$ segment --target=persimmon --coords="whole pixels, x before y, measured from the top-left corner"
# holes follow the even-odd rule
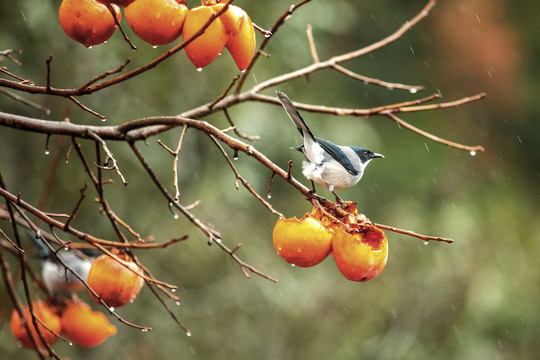
[[[69,340],[78,345],[86,347],[90,347],[98,345],[102,343],[110,336],[115,335],[117,331],[116,327],[110,324],[105,314],[97,311],[93,311],[89,305],[83,302],[68,302],[66,307],[61,316],[61,320],[63,332]]]
[[[348,279],[354,281],[367,281],[379,275],[386,265],[388,254],[388,242],[385,233],[373,225],[365,225],[355,228],[353,225],[349,230],[342,227],[334,228],[334,234],[332,238],[332,246],[335,262],[340,272]]]
[[[54,344],[58,339],[58,335],[62,331],[60,317],[44,302],[38,301],[32,304],[33,312],[37,319],[39,319],[37,328],[48,345]],[[40,348],[44,347],[37,332],[32,320],[29,308],[27,305],[23,310],[23,319],[16,310],[13,310],[11,317],[11,329],[17,341],[27,348],[34,348],[32,341],[24,325],[23,320],[27,323],[32,336]]]
[[[220,17],[229,36],[229,38],[225,46],[231,55],[237,66],[242,71],[244,71],[250,63],[254,53],[256,43],[255,38],[255,32],[252,21],[246,12],[238,6],[233,5],[229,5],[228,9]],[[225,5],[223,4],[212,5],[216,10],[220,10]]]
[[[212,22],[205,30],[204,33],[196,38],[186,46],[185,50],[188,57],[197,69],[201,69],[208,65],[221,53],[223,48],[227,42],[228,36],[224,26],[220,18],[216,18]],[[211,6],[200,6],[192,9],[187,13],[182,33],[184,41],[188,40],[201,30],[204,25],[217,11]]]
[[[124,11],[126,20],[136,35],[144,41],[153,45],[160,45],[167,44],[175,40],[181,35],[183,26],[188,9],[184,0],[137,0],[126,7]]]
[[[61,27],[68,36],[87,47],[90,47],[107,41],[112,35],[117,27],[114,18],[106,5],[96,0],[63,0],[59,9],[59,19]],[[112,5],[118,21],[122,18],[118,5]]]
[[[301,219],[292,218],[288,219],[282,218],[276,222],[273,232],[273,242],[277,253],[287,262],[296,266],[305,267],[315,266],[324,260],[329,254],[332,248],[332,232],[319,221],[306,213]]]
[[[142,270],[125,254],[121,254],[117,255],[123,263],[122,265],[116,260],[105,254],[98,257],[93,263],[89,273],[87,282],[94,292],[96,292],[107,305],[114,307],[119,307],[131,302],[136,298],[145,281],[137,274],[142,274]],[[97,304],[101,302],[91,293],[92,297]]]

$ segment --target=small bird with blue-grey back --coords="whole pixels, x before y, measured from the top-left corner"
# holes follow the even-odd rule
[[[289,98],[282,92],[276,91],[277,96],[290,118],[297,127],[303,138],[303,145],[293,148],[300,151],[305,155],[306,159],[303,163],[302,170],[303,175],[310,180],[326,187],[333,193],[336,198],[336,202],[343,204],[343,202],[335,192],[335,190],[348,188],[354,186],[362,178],[365,168],[372,159],[377,158],[384,158],[384,156],[361,147],[351,146],[342,146],[336,145],[329,141],[321,138],[315,137],[310,130]]]

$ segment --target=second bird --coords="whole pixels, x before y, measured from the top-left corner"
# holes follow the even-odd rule
[[[276,91],[277,96],[287,113],[302,135],[304,144],[295,148],[303,153],[306,158],[302,166],[302,172],[304,176],[312,181],[327,187],[334,195],[339,203],[343,203],[334,190],[349,188],[353,186],[362,178],[365,168],[370,161],[375,158],[384,158],[384,156],[361,147],[351,146],[342,146],[336,145],[329,141],[321,138],[315,137],[310,130],[289,98],[282,92]]]

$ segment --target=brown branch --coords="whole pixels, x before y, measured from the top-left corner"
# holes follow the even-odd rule
[[[245,188],[271,212],[279,217],[283,217],[283,215],[272,207],[272,205],[256,192],[249,184],[239,173],[235,166],[221,145],[215,137],[211,135],[209,135],[210,138],[218,148],[231,168],[234,174],[236,179],[240,181]]]
[[[311,24],[308,24],[307,27],[306,31],[309,44],[310,50],[314,63],[316,63],[320,62],[320,60],[317,52],[316,47],[313,36]]]
[[[420,135],[437,142],[459,149],[471,152],[484,151],[483,147],[479,145],[473,146],[469,146],[461,144],[446,140],[422,130],[406,122],[395,115],[391,112],[388,112],[386,115],[400,125]]]
[[[287,20],[292,16],[293,12],[302,6],[310,2],[312,0],[303,0],[296,4],[289,7],[277,20],[272,27],[271,30],[266,33],[264,38],[259,47],[256,51],[249,65],[241,75],[236,87],[235,94],[239,94],[248,75],[250,74],[251,70],[261,55],[264,54],[264,49],[272,37],[285,22]]]
[[[0,88],[0,92],[13,99],[14,100],[43,112],[47,115],[51,115],[51,110],[48,108],[44,106],[27,99],[24,98],[10,91]]]
[[[397,233],[402,234],[421,239],[426,243],[433,240],[434,241],[440,241],[448,243],[453,243],[454,241],[453,239],[449,238],[440,237],[424,235],[418,234],[414,232],[407,230],[405,230],[390,226],[376,223],[374,223],[375,226],[379,228]]]
[[[17,65],[21,67],[22,63],[11,55],[12,53],[16,53],[20,55],[22,54],[22,50],[8,49],[4,50],[0,50],[0,56],[4,56],[10,60]]]
[[[107,117],[103,115],[102,115],[86,106],[79,101],[73,96],[69,95],[71,96],[66,97],[82,109],[99,118],[103,121],[106,121]]]
[[[402,89],[410,91],[411,93],[415,93],[420,90],[422,90],[425,88],[422,86],[416,86],[406,85],[398,83],[393,83],[380,80],[361,75],[351,71],[337,64],[333,64],[332,68],[354,79],[362,81],[366,84],[373,84],[384,87],[388,89]]]

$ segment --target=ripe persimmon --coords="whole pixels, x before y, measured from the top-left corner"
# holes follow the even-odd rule
[[[90,47],[107,41],[112,35],[117,27],[115,20],[110,11],[106,5],[96,0],[63,0],[59,9],[59,19],[61,27],[68,36],[87,47]],[[119,7],[113,4],[112,6],[116,14],[117,21],[120,21],[121,15]]]
[[[184,22],[188,9],[184,0],[136,0],[124,9],[126,20],[136,35],[144,41],[153,45],[160,45],[167,44],[175,40],[181,35]]]
[[[220,18],[216,18],[212,22],[204,31],[204,33],[196,38],[186,46],[185,50],[188,57],[197,69],[201,69],[211,63],[221,52],[228,40],[228,36],[224,26]],[[184,41],[188,40],[201,30],[203,26],[217,11],[211,6],[200,6],[192,9],[187,13],[182,33]]]
[[[386,265],[388,254],[388,242],[385,233],[373,225],[367,225],[357,228],[346,229],[342,227],[334,229],[334,234],[332,238],[332,246],[335,262],[340,272],[348,279],[354,281],[367,281],[379,275]]]
[[[292,218],[288,219],[282,218],[276,222],[273,232],[273,242],[277,253],[287,262],[296,266],[305,267],[315,266],[324,260],[330,254],[332,247],[332,232],[319,221],[306,213],[301,219]]]
[[[37,328],[48,345],[54,344],[58,340],[58,336],[61,332],[61,323],[60,318],[49,306],[49,305],[41,301],[37,301],[32,304],[33,312],[37,319],[39,319]],[[11,317],[11,329],[17,341],[27,348],[34,348],[32,341],[24,325],[23,320],[27,323],[31,333],[39,348],[43,348],[44,346],[39,337],[31,317],[30,311],[27,305],[23,310],[23,319],[20,315],[17,310],[13,310]]]
[[[90,347],[98,345],[105,341],[109,336],[117,334],[116,327],[110,324],[105,314],[97,311],[93,311],[89,305],[83,302],[73,302],[69,301],[62,314],[61,319],[63,332],[69,340],[78,345],[86,347]]]
[[[115,259],[105,254],[98,257],[93,263],[89,273],[87,283],[101,298],[108,305],[114,307],[120,307],[134,300],[142,288],[144,281],[138,274],[142,274],[142,270],[125,254],[116,255],[122,260],[123,264],[121,264]],[[101,302],[91,293],[92,298],[98,303]]]

